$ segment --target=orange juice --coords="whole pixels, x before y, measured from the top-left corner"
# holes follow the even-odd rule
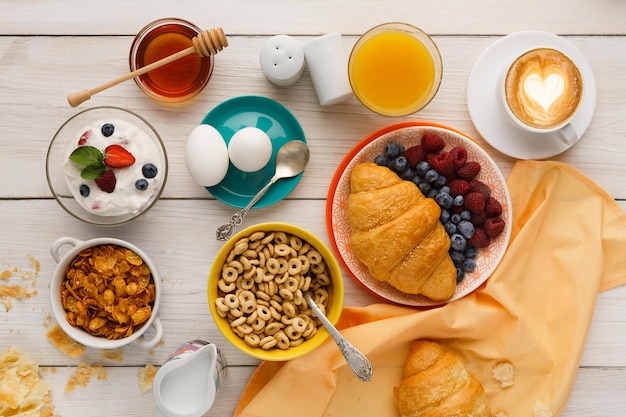
[[[408,115],[422,108],[431,100],[439,85],[441,77],[441,67],[438,54],[434,54],[425,44],[412,33],[402,30],[383,30],[370,35],[365,34],[352,51],[349,64],[349,76],[352,89],[359,100],[371,110],[384,115],[395,116]]]

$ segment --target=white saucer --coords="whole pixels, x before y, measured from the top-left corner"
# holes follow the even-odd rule
[[[487,48],[476,62],[469,78],[467,97],[470,116],[476,128],[483,138],[497,150],[509,156],[520,159],[539,159],[548,158],[561,153],[573,146],[585,132],[591,121],[596,106],[596,86],[592,71],[585,57],[574,45],[562,38],[551,33],[539,31],[523,31],[508,35],[497,41]],[[571,123],[578,134],[578,138],[574,143],[567,145],[557,138],[555,133],[537,134],[526,132],[514,126],[507,118],[497,99],[497,82],[504,66],[526,50],[541,47],[549,47],[562,50],[566,54],[576,63],[585,80],[585,90],[581,107]]]

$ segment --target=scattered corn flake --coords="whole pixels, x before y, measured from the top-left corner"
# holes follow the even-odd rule
[[[10,346],[0,357],[0,416],[37,416],[52,417],[54,413],[54,407],[51,400],[50,389],[50,384],[40,377],[38,366],[24,357],[17,348]]]
[[[146,364],[144,368],[140,368],[137,375],[137,379],[138,385],[142,394],[144,394],[151,391],[154,378],[157,372],[157,368],[150,364]]]
[[[13,275],[13,271],[9,270],[11,269],[6,269],[0,273],[0,279],[5,280],[3,281],[8,281],[11,277]]]
[[[67,355],[72,358],[76,358],[83,355],[85,352],[85,347],[72,339],[62,330],[58,324],[55,324],[46,334],[47,338],[51,341],[56,348]]]
[[[515,375],[515,369],[513,365],[509,362],[500,362],[493,367],[492,373],[494,378],[500,383],[502,388],[510,387],[514,385]]]
[[[536,401],[533,408],[534,417],[552,417],[553,415],[548,406],[548,405],[539,400],[536,400]]]
[[[65,387],[65,394],[69,394],[78,387],[86,387],[90,383],[92,378],[96,376],[98,380],[107,380],[106,370],[99,364],[90,365],[85,362],[80,362],[75,372],[68,381]]]
[[[122,349],[114,349],[108,350],[104,349],[100,351],[101,355],[104,359],[112,360],[118,362],[122,362],[123,360],[123,353]]]

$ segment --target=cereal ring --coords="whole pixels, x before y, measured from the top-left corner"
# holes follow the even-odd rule
[[[327,286],[330,285],[330,279],[326,274],[322,273],[316,275],[316,280],[319,284],[323,286]]]
[[[288,277],[285,283],[283,288],[287,289],[289,292],[293,293],[297,290],[299,286],[299,282],[298,281],[295,277],[291,276],[289,277]]]
[[[251,325],[252,328],[255,333],[263,333],[264,329],[265,329],[266,321],[258,317],[257,318]]]
[[[242,310],[238,307],[237,308],[233,308],[229,310],[228,314],[232,316],[235,319],[241,318],[244,315]]]
[[[301,290],[305,292],[309,290],[312,280],[310,276],[306,276],[304,279],[304,284],[302,285]]]
[[[266,283],[267,285],[268,294],[273,295],[277,294],[278,290],[278,287],[275,281],[270,281]]]
[[[267,350],[271,349],[276,346],[277,342],[274,338],[273,336],[269,336],[262,339],[261,339],[260,343],[260,347],[265,350]]]
[[[256,300],[252,299],[254,300],[248,300],[242,303],[241,309],[244,313],[245,314],[250,314],[254,312],[256,312],[257,306]]]
[[[272,298],[268,294],[262,291],[257,290],[255,293],[255,295],[257,299],[257,303],[262,300],[267,301],[268,301]]]
[[[266,261],[266,266],[269,273],[274,274],[278,274],[278,273],[280,266],[278,259],[274,258],[271,258]]]
[[[263,251],[259,251],[258,254],[259,258],[258,259],[258,266],[261,266],[259,267],[264,268],[266,265],[266,261],[267,259],[265,254]]]
[[[284,288],[280,288],[279,293],[278,291],[279,294],[283,299],[291,301],[294,297],[293,293],[286,288],[282,287]]]
[[[278,244],[274,247],[275,253],[275,254],[281,257],[285,257],[290,255],[291,253],[291,249],[287,244],[283,243],[279,244]]]
[[[320,274],[325,272],[326,270],[326,266],[324,262],[322,262],[315,264],[312,262],[311,261],[310,271],[315,274]]]
[[[291,325],[295,331],[301,334],[306,330],[307,324],[307,322],[300,316],[296,316],[298,317],[293,318]]]
[[[265,236],[265,232],[261,231],[256,231],[249,236],[249,240],[254,242],[255,241],[261,241]]]
[[[250,249],[248,249],[240,255],[250,259],[256,259],[258,258],[258,254],[257,251]]]
[[[316,250],[314,249],[310,249],[306,254],[307,257],[312,265],[316,265],[322,263],[323,259],[322,255]]]
[[[303,332],[300,332],[296,331],[292,324],[290,325],[289,325],[285,328],[284,332],[290,340],[294,340],[297,339],[301,337]]]
[[[280,244],[287,244],[289,241],[286,233],[284,232],[276,232],[275,234],[274,241],[275,243]]]
[[[218,287],[222,292],[227,293],[233,292],[236,288],[236,286],[235,282],[227,283],[223,279],[219,279],[218,282]]]
[[[244,339],[245,343],[251,347],[255,347],[259,346],[261,340],[257,334],[252,333],[244,335]]]
[[[301,274],[302,272],[303,267],[302,266],[302,262],[297,258],[290,258],[288,262],[288,273],[293,276]]]
[[[255,297],[253,293],[251,291],[247,290],[243,290],[238,293],[238,298],[241,304],[242,304],[248,301],[255,301]]]
[[[310,250],[311,246],[308,242],[304,242],[302,248],[298,251],[298,255],[303,255],[307,253]]]
[[[244,268],[242,264],[239,260],[234,260],[228,263],[229,268],[230,267],[235,268],[235,269],[239,275],[240,274],[243,272]],[[241,258],[242,257],[238,258],[241,259]]]
[[[270,310],[267,306],[261,305],[257,305],[257,313],[259,318],[266,321],[269,321],[272,317]]]
[[[241,256],[239,259],[240,263],[242,267],[242,271],[238,272],[241,274],[244,271],[249,271],[252,267],[252,265],[247,257]]]
[[[287,272],[288,268],[288,262],[286,259],[282,258],[278,258],[280,266],[279,271],[278,269],[278,274],[283,274]]]
[[[283,314],[288,317],[292,318],[296,317],[297,313],[297,310],[293,302],[285,301],[282,306],[283,308]]]
[[[304,255],[300,255],[296,258],[300,261],[302,268],[302,274],[306,274],[309,270],[311,265],[309,259]]]
[[[255,285],[254,279],[251,277],[247,277],[246,279],[245,275],[239,282],[240,288],[246,290],[252,290],[254,287],[254,283]]]
[[[321,305],[326,305],[328,301],[328,292],[323,288],[317,288],[319,289],[315,290],[313,298],[316,304]]]
[[[274,337],[277,342],[277,347],[284,350],[288,349],[290,346],[290,341],[289,337],[283,332],[281,331],[274,335]]]
[[[218,311],[224,312],[228,312],[230,308],[226,305],[225,298],[223,297],[218,297],[215,301],[216,307]]]
[[[225,305],[227,306],[229,310],[232,309],[239,307],[240,303],[240,301],[238,297],[234,294],[230,293],[231,294],[227,294],[224,298]]]
[[[273,318],[279,322],[282,316],[274,307],[271,306],[269,307],[272,318]]]
[[[236,328],[237,328],[242,325],[245,324],[246,320],[246,317],[242,316],[231,322],[231,327]]]
[[[296,306],[305,305],[306,305],[306,303],[303,296],[302,290],[298,289],[294,292],[294,297],[293,302]]]
[[[248,248],[248,240],[247,238],[243,238],[238,241],[234,246],[233,251],[235,255],[240,255],[245,252]]]
[[[238,330],[245,335],[250,334],[253,332],[253,329],[249,324],[245,323],[238,326],[237,325],[237,330]]]
[[[255,310],[253,311],[247,316],[246,321],[247,324],[252,324],[256,321],[258,317],[258,313],[255,305]]]
[[[309,339],[314,336],[317,331],[317,328],[312,322],[308,324],[305,331],[304,331],[302,335],[305,339]]]
[[[292,347],[296,347],[303,343],[305,340],[305,339],[301,337],[299,338],[294,340],[290,340],[290,346]]]
[[[261,243],[266,245],[267,244],[273,241],[275,236],[275,232],[272,232],[268,234],[261,240]]]
[[[289,276],[289,274],[290,273],[286,272],[279,277],[275,278],[275,282],[280,285],[281,284],[282,284],[286,281]]]
[[[266,335],[270,335],[270,336],[275,334],[282,329],[283,325],[279,323],[275,322],[274,322],[267,325],[266,326],[264,332]]]
[[[272,299],[271,301],[270,299],[270,305],[276,309],[277,311],[282,312],[283,308],[281,303],[277,300]]]
[[[302,240],[298,237],[293,235],[289,237],[289,243],[292,248],[297,251],[298,251],[302,248],[303,244]]]
[[[237,281],[237,277],[239,276],[239,272],[235,268],[231,266],[227,266],[222,272],[222,279],[228,283],[234,282]]]

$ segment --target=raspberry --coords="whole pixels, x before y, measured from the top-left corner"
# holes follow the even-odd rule
[[[491,194],[491,190],[489,186],[486,184],[478,180],[473,180],[469,182],[470,191],[473,192],[480,192],[484,194],[487,199],[489,198]]]
[[[495,238],[501,234],[505,227],[505,221],[500,217],[494,217],[486,219],[484,227],[486,235],[490,238]]]
[[[449,184],[450,190],[450,195],[455,196],[468,194],[470,191],[469,184],[467,181],[463,180],[455,179],[456,180],[452,180]]]
[[[435,134],[429,133],[425,133],[422,138],[421,145],[426,153],[437,153],[441,151],[445,146],[445,142],[442,137]]]
[[[114,191],[116,184],[116,178],[114,173],[110,170],[106,170],[100,177],[95,180],[97,185],[103,192],[110,193]]]
[[[470,222],[476,227],[480,227],[484,226],[487,216],[484,211],[483,212],[477,213],[471,213]]]
[[[87,130],[89,131],[85,131],[80,137],[78,143],[79,146],[81,146],[85,144],[87,142],[91,135],[91,130]]]
[[[415,168],[418,163],[426,160],[426,153],[422,147],[418,145],[407,148],[404,155],[407,159],[410,167]]]
[[[501,215],[503,210],[501,205],[495,198],[491,197],[489,197],[486,202],[485,207],[485,214],[489,217],[497,217]]]
[[[461,167],[456,170],[458,177],[467,181],[473,180],[479,173],[481,169],[481,165],[478,162],[472,161],[468,162]]]
[[[481,228],[477,228],[472,238],[467,240],[467,244],[472,247],[477,248],[484,248],[488,246],[490,242],[490,240],[485,231]]]
[[[452,155],[448,152],[442,152],[436,155],[434,154],[427,154],[427,160],[431,167],[437,171],[441,175],[451,175],[454,171],[454,161]]]
[[[455,168],[459,168],[463,166],[467,161],[467,149],[462,146],[458,146],[456,147],[455,147],[450,151],[453,157],[454,161]]]
[[[485,197],[482,193],[478,192],[471,192],[464,196],[464,207],[468,210],[473,213],[480,213],[484,211],[486,201]]]

